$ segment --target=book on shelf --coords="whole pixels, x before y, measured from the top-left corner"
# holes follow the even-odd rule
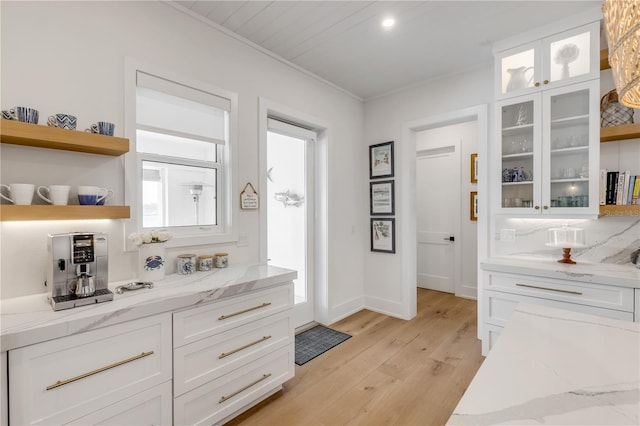
[[[600,205],[627,205],[638,204],[638,192],[640,192],[640,177],[636,174],[631,174],[631,170],[619,171],[609,171],[603,168],[600,172],[599,189]]]

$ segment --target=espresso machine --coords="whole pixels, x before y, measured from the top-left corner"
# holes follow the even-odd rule
[[[51,288],[50,302],[53,309],[55,311],[113,300],[114,295],[108,288],[108,264],[107,235],[102,233],[66,233],[49,235],[48,248],[47,286]]]

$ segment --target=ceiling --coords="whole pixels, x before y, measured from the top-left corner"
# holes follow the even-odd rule
[[[492,60],[491,44],[495,41],[510,37],[566,16],[597,7],[601,4],[600,0],[578,1],[301,1],[241,1],[180,0],[173,2],[183,9],[224,28],[364,100],[412,86],[441,75],[462,71]],[[397,24],[391,29],[382,29],[381,22],[384,17],[393,17]]]

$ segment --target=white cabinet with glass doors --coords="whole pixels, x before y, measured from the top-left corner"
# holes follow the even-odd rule
[[[498,213],[524,215],[557,214],[577,214],[594,215],[598,213],[598,203],[599,95],[599,80],[585,82],[501,101],[496,103],[497,136],[499,140],[495,151],[498,155],[497,164],[501,164],[501,173],[494,173],[500,182]]]
[[[495,53],[495,92],[496,99],[503,99],[599,78],[599,55],[600,45],[599,22],[595,22],[529,43]]]

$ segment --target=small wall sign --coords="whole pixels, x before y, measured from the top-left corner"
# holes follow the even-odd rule
[[[249,181],[244,187],[240,195],[241,209],[258,209],[258,193]]]

